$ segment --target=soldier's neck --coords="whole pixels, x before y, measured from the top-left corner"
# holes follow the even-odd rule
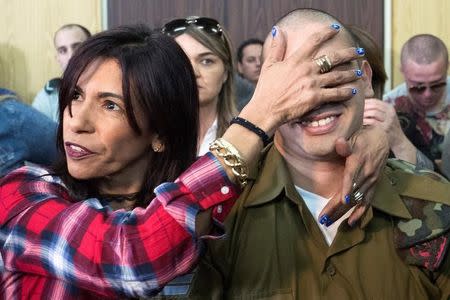
[[[340,159],[324,161],[313,160],[290,156],[290,155],[282,152],[282,155],[285,159],[288,169],[294,184],[299,187],[306,190],[319,195],[325,198],[331,198],[341,193],[342,191],[342,184],[344,175],[345,161]]]

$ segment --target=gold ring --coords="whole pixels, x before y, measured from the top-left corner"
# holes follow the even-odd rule
[[[332,65],[330,60],[328,56],[326,55],[324,55],[316,59],[314,59],[314,62],[319,66],[321,74],[329,72],[332,68]]]

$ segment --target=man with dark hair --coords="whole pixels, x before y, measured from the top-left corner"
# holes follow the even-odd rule
[[[237,66],[239,75],[235,79],[236,84],[237,106],[239,111],[247,104],[253,94],[255,86],[258,80],[261,69],[261,56],[263,43],[260,39],[252,38],[244,41],[237,49],[237,59],[238,63]]]
[[[350,86],[355,89],[354,97],[344,102],[335,102],[319,106],[298,120],[280,127],[275,134],[273,146],[267,149],[265,160],[252,184],[247,187],[226,220],[227,239],[208,242],[208,251],[195,276],[189,297],[193,299],[446,299],[450,296],[450,260],[447,254],[450,241],[450,209],[449,202],[450,184],[431,171],[417,171],[408,164],[400,161],[390,161],[376,184],[374,199],[362,219],[357,222],[347,222],[348,213],[331,225],[327,215],[320,215],[320,211],[338,191],[343,178],[345,163],[336,153],[333,144],[338,136],[350,136],[362,128],[365,97],[373,96],[370,65],[364,59],[336,67],[343,75],[354,71],[362,78]],[[355,42],[345,27],[333,17],[323,12],[311,9],[298,9],[285,16],[277,23],[276,32],[285,36],[287,42],[285,57],[289,57],[298,49],[320,40],[315,34],[328,25],[341,30],[312,54],[311,61],[318,65],[323,76],[338,62],[336,51],[355,51]],[[354,190],[347,204],[363,205],[366,191],[365,185],[354,181]],[[263,54],[269,49],[270,43],[266,39]],[[364,51],[356,48],[357,54]]]
[[[444,43],[437,37],[430,34],[420,34],[410,38],[403,46],[401,52],[401,69],[405,82],[384,96],[384,100],[394,105],[399,117],[402,128],[408,138],[416,148],[434,162],[439,161],[442,155],[442,145],[444,138],[450,127],[450,94],[448,90],[450,79],[447,75],[448,67],[448,51]]]
[[[59,28],[55,33],[53,41],[56,52],[56,59],[63,73],[64,72],[71,57],[78,46],[92,35],[84,26],[77,24],[66,24]],[[60,78],[53,78],[47,82],[42,90],[38,92],[32,104],[32,106],[43,113],[54,121],[58,123],[58,90],[60,82]]]
[[[258,80],[261,68],[261,56],[263,43],[260,39],[252,38],[245,41],[238,47],[237,51],[238,67],[238,71],[241,76],[251,82],[255,85]]]

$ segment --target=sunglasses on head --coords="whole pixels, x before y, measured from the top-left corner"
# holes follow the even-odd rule
[[[423,94],[428,87],[433,93],[437,93],[441,91],[442,91],[442,89],[446,87],[447,83],[446,81],[442,81],[444,82],[440,82],[432,84],[420,84],[413,86],[411,86],[407,89],[409,89],[410,93],[419,94]]]
[[[219,23],[215,20],[211,18],[203,17],[188,17],[184,19],[176,19],[165,24],[162,28],[162,33],[171,36],[177,36],[185,32],[189,26],[193,26],[202,30],[210,34],[220,37],[222,36],[222,29]]]

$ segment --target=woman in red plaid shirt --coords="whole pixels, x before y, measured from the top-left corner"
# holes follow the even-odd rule
[[[65,71],[60,90],[60,122],[57,141],[63,157],[59,166],[49,169],[34,165],[21,168],[4,177],[0,183],[0,220],[1,224],[0,239],[1,297],[5,299],[72,299],[153,296],[171,279],[190,270],[202,252],[202,238],[219,238],[223,233],[220,225],[246,182],[249,168],[254,168],[263,145],[279,125],[297,119],[320,103],[346,100],[352,97],[351,82],[358,79],[355,72],[333,71],[323,74],[313,58],[318,45],[336,35],[340,29],[335,27],[325,28],[311,39],[317,42],[288,58],[284,58],[285,44],[283,34],[275,28],[272,32],[272,48],[264,66],[254,97],[240,115],[251,127],[232,124],[222,137],[212,144],[211,151],[195,162],[198,120],[198,94],[194,74],[188,59],[178,45],[170,38],[141,26],[116,28],[97,34],[79,47]],[[330,54],[333,64],[345,63],[358,57],[355,51],[347,49]],[[364,133],[373,144],[383,143],[387,152],[387,144],[382,134]],[[338,206],[341,196],[337,195],[334,208]]]

